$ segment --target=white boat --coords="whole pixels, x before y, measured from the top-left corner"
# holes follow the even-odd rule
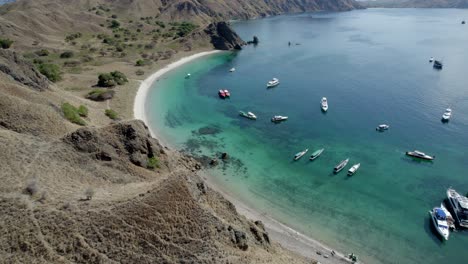
[[[452,114],[452,110],[449,108],[448,107],[442,116],[442,121],[446,122],[450,120]]]
[[[295,154],[294,159],[295,161],[299,159],[305,155],[308,151],[308,149],[306,149],[302,151]]]
[[[311,157],[310,155],[310,160],[315,160],[317,158],[323,153],[324,149],[323,147],[322,149],[320,149],[312,153]]]
[[[346,159],[342,161],[337,165],[334,168],[334,172],[335,174],[340,172],[348,163],[349,162],[349,158]]]
[[[323,97],[321,100],[321,107],[322,111],[326,112],[328,109],[328,102],[326,97]]]
[[[235,72],[236,69],[234,68],[232,68],[228,71],[231,72]]]
[[[447,193],[447,197],[449,201],[449,203],[452,208],[454,213],[455,219],[461,227],[468,228],[468,198],[461,195],[451,188],[448,188]]]
[[[427,160],[431,160],[435,159],[435,156],[431,156],[426,154],[423,152],[416,150],[412,151],[410,151],[406,152],[406,155],[409,156],[416,158]]]
[[[187,79],[191,77],[191,75],[192,74],[188,73],[185,78]]]
[[[435,58],[433,57],[432,56],[429,60],[430,63],[434,62]]]
[[[353,165],[348,171],[348,176],[351,176],[355,174],[356,172],[360,167],[360,163]]]
[[[275,78],[272,79],[272,80],[267,83],[267,87],[274,87],[278,85],[279,85],[280,81],[279,83],[279,79]]]
[[[246,112],[240,111],[239,113],[240,115],[249,119],[256,120],[257,118],[257,117],[254,113],[250,112],[244,113]]]
[[[447,221],[449,228],[453,230],[454,228],[455,230],[455,221],[448,209],[446,208],[443,202],[442,201],[440,208],[445,212]]]
[[[280,122],[285,121],[289,118],[286,116],[281,116],[277,115],[275,116],[270,120],[273,122]]]
[[[443,209],[436,207],[435,208],[428,212],[431,216],[432,222],[435,228],[438,233],[443,239],[448,240],[449,236],[449,227],[447,221],[446,215]]]
[[[389,129],[390,126],[386,124],[380,124],[376,129],[377,131],[381,131],[382,132]]]

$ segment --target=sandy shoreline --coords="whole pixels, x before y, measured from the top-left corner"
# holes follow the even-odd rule
[[[208,175],[204,171],[202,176],[210,187],[223,195],[227,199],[233,203],[240,214],[252,220],[261,220],[265,225],[270,235],[274,241],[279,242],[282,246],[303,256],[314,259],[323,264],[329,264],[352,263],[342,253],[336,252],[335,257],[331,255],[332,249],[313,239],[302,234],[274,219],[270,215],[264,214],[248,206],[235,197]],[[148,93],[151,88],[153,83],[164,74],[184,64],[204,56],[217,53],[222,51],[206,51],[185,57],[158,70],[143,81],[141,83],[135,96],[133,108],[134,118],[141,120],[148,125],[147,119],[145,113],[145,101]],[[148,126],[151,136],[160,140],[157,134]]]

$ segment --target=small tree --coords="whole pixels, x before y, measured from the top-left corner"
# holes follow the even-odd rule
[[[10,48],[14,41],[10,39],[8,39],[0,38],[0,48],[5,49],[6,49]]]
[[[49,51],[45,49],[40,49],[42,50],[38,50],[34,52],[36,55],[41,56],[47,56],[49,55]]]
[[[120,27],[120,23],[116,20],[112,20],[110,26],[110,28],[119,28]]]
[[[113,77],[110,73],[105,73],[107,74],[100,74],[98,77],[98,83],[97,85],[101,87],[112,87],[116,85],[116,83]]]
[[[92,188],[88,188],[85,192],[86,200],[91,200],[93,197],[95,193],[93,189]]]
[[[117,71],[115,71],[110,73],[114,80],[118,85],[122,85],[128,81],[127,77],[121,72]]]

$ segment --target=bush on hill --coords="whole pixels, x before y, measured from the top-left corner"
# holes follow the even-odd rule
[[[61,74],[62,74],[58,65],[54,64],[45,64],[41,63],[38,67],[39,72],[48,78],[50,81],[55,82],[60,81],[61,79]]]
[[[34,52],[37,56],[48,56],[50,54],[48,50],[44,49],[40,49],[42,50],[38,50]]]
[[[123,73],[118,71],[113,72],[101,74],[98,77],[98,83],[97,85],[101,87],[112,87],[118,85],[122,85],[128,81],[127,77]]]
[[[0,48],[5,49],[6,49],[10,48],[14,41],[10,39],[8,39],[0,38]]]
[[[75,54],[71,51],[66,51],[60,54],[60,58],[72,58],[74,55]]]
[[[75,107],[72,105],[68,103],[63,103],[65,104],[62,104],[61,108],[66,119],[73,123],[84,126],[85,125],[86,125],[85,121],[80,117],[79,110]]]
[[[113,111],[115,110],[110,109],[106,109],[105,111],[105,115],[109,117],[110,119],[114,120],[118,119],[118,115],[117,112]]]

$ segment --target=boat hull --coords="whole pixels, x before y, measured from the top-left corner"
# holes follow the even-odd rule
[[[406,155],[411,157],[423,160],[427,160],[430,161],[434,160],[435,157],[427,156],[422,156],[416,155],[411,152],[406,152]]]

